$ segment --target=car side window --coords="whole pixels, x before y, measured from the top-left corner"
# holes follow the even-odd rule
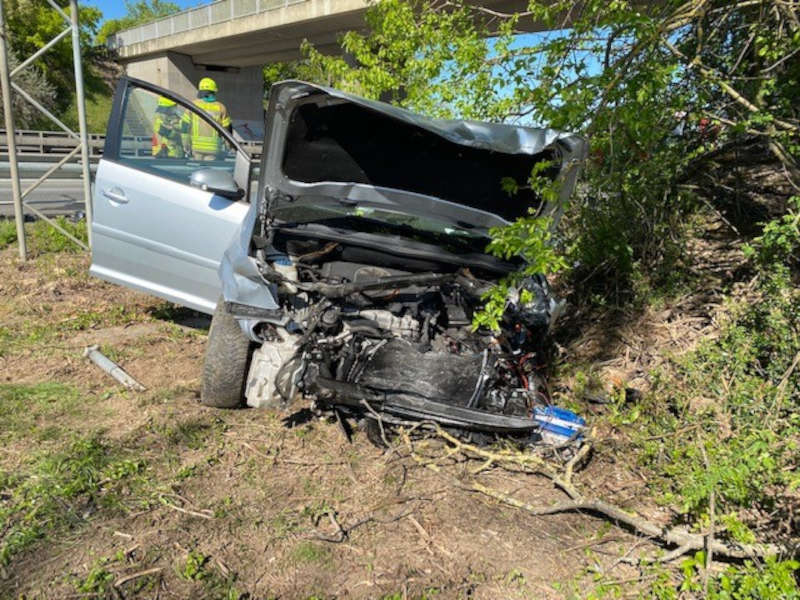
[[[200,168],[217,168],[234,173],[236,150],[211,124],[211,118],[203,111],[186,107],[166,97],[142,88],[132,87],[127,94],[122,116],[122,130],[118,160],[128,166],[182,183],[188,184],[192,173]]]

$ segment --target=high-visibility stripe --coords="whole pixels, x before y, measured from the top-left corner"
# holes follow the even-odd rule
[[[192,149],[196,151],[207,152],[216,152],[218,148],[218,138],[212,127],[203,121],[200,116],[194,113],[186,113],[191,123],[191,135]],[[201,126],[205,129],[204,133],[209,132],[212,135],[201,135]]]
[[[215,121],[224,127],[228,127],[230,124],[230,118],[223,104],[217,101],[210,102],[200,99],[194,101],[195,105],[212,115]]]
[[[222,140],[214,128],[199,115],[188,110],[182,118],[186,123],[191,125],[191,140],[192,150],[205,153],[215,153],[219,151],[222,145]],[[224,106],[218,102],[207,102],[201,99],[194,100],[195,106],[208,113],[214,121],[227,128],[230,124],[230,119]]]

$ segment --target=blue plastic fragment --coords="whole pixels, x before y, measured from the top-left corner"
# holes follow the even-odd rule
[[[554,406],[534,407],[534,419],[539,423],[541,428],[540,433],[544,441],[555,444],[560,444],[572,440],[580,441],[583,437],[582,432],[585,427],[585,420],[572,411],[562,408]]]

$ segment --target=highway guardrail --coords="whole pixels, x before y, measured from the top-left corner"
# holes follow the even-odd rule
[[[18,156],[20,160],[26,160],[27,155],[39,155],[50,154],[54,155],[65,154],[76,147],[78,143],[77,139],[63,132],[24,130],[18,130],[15,135]],[[105,142],[105,134],[88,134],[90,156],[95,157],[101,156]],[[239,139],[239,144],[252,156],[260,156],[263,145],[259,142]],[[0,154],[7,154],[7,148],[8,138],[5,130],[0,129]],[[149,142],[149,136],[123,136],[124,141]]]
[[[38,178],[54,163],[59,161],[67,153],[75,148],[78,140],[62,132],[23,130],[17,132],[15,136],[19,169],[21,178]],[[105,143],[105,134],[89,134],[88,138],[90,150],[90,168],[94,173]],[[81,177],[80,156],[76,154],[51,177],[72,179]],[[5,130],[0,129],[0,179],[10,179],[10,170],[7,143],[7,136]],[[242,147],[254,157],[258,157],[262,149],[262,143],[239,140]],[[125,136],[125,141],[142,142],[150,139],[142,136]]]

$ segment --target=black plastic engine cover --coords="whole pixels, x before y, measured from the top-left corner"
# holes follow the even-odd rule
[[[389,393],[401,393],[419,396],[457,406],[466,406],[474,393],[480,373],[483,359],[481,354],[467,355],[459,355],[450,353],[420,352],[412,343],[398,339],[393,339],[377,350],[365,368],[358,384]]]

